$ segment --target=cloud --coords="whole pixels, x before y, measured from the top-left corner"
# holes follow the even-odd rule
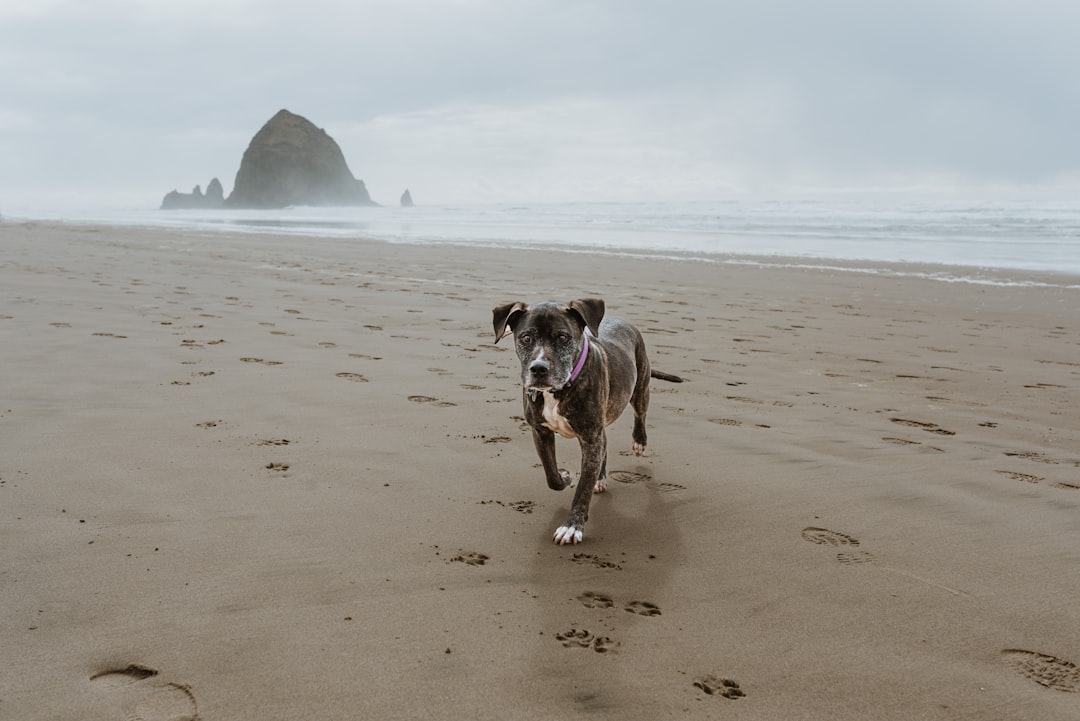
[[[449,199],[522,197],[628,199],[902,185],[1052,185],[1080,170],[1080,147],[1072,140],[1080,106],[1080,50],[1070,30],[1080,24],[1080,5],[1048,0],[958,0],[881,5],[847,0],[710,3],[681,0],[659,3],[642,0],[459,0],[455,2],[307,0],[201,0],[180,4],[151,0],[7,1],[0,8],[0,93],[3,97],[0,192],[6,196],[25,188],[141,190],[154,200],[173,187],[187,188],[217,175],[228,190],[249,137],[279,108],[289,108],[330,131],[377,198],[396,198],[406,184],[427,186],[416,194]]]

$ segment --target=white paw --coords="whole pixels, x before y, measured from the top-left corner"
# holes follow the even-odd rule
[[[607,485],[607,478],[601,478],[596,481],[593,489],[594,493],[602,493],[606,491]]]
[[[555,532],[553,540],[556,544],[563,545],[570,543],[575,544],[581,543],[583,536],[583,530],[571,526],[560,526]]]
[[[637,456],[641,456],[645,450],[645,445],[635,442],[632,446],[633,453]]]

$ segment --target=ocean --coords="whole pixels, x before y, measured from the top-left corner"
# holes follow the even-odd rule
[[[697,259],[712,262],[832,267],[846,271],[926,276],[946,281],[1000,284],[1038,284],[1037,279],[1010,279],[1008,271],[1032,271],[1057,276],[1052,285],[1070,285],[1080,274],[1080,202],[920,202],[804,201],[513,204],[348,208],[299,207],[280,210],[159,211],[155,209],[63,210],[4,215],[4,221],[37,219],[79,223],[174,228],[216,233],[269,232],[313,237],[366,238],[398,243],[442,243],[512,247],[558,247],[562,250],[636,254]],[[913,263],[940,267],[909,269],[894,266]]]

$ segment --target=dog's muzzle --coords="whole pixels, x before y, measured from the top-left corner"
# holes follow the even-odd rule
[[[541,360],[536,360],[529,365],[523,379],[523,384],[527,390],[539,392],[560,390],[565,384],[566,380],[553,378],[552,369],[549,363]]]
[[[565,378],[553,378],[551,365],[548,361],[538,357],[530,363],[523,378],[523,385],[530,393],[548,391],[558,391],[563,390],[573,384],[582,371],[589,353],[590,341],[586,338],[580,355],[574,367]]]

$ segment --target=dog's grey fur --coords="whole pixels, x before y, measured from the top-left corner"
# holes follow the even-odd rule
[[[641,456],[647,444],[645,421],[648,408],[650,376],[678,382],[683,379],[651,370],[642,336],[634,326],[622,320],[604,317],[605,305],[601,298],[584,298],[564,304],[549,301],[530,305],[520,302],[507,303],[492,309],[496,342],[512,331],[522,367],[523,401],[526,420],[532,429],[535,445],[550,489],[561,490],[571,483],[570,473],[557,467],[554,438],[555,433],[578,440],[581,448],[581,469],[568,520],[555,531],[554,542],[561,544],[581,542],[592,493],[605,491],[607,451],[606,427],[617,419],[629,403],[635,415],[632,436],[634,453]],[[569,382],[572,371],[581,356],[585,342],[591,344],[583,367],[575,381]]]

